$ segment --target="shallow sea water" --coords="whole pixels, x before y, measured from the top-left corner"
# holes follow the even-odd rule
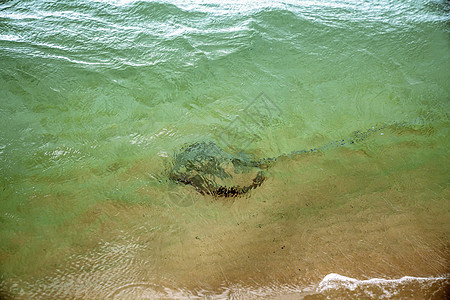
[[[449,1],[225,1],[78,1],[0,1],[0,3],[0,298],[29,299],[104,298],[125,299],[148,298],[222,298],[337,299],[341,298],[440,299],[449,298],[450,263],[449,140],[450,66]],[[235,198],[217,198],[199,193],[191,186],[172,183],[166,174],[175,154],[185,145],[213,141],[231,154],[242,152],[259,159],[287,154],[266,171],[267,180],[247,195]],[[364,138],[349,144],[356,131],[367,133]]]

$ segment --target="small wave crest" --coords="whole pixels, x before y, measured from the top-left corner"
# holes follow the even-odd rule
[[[439,277],[417,277],[407,276],[397,279],[391,279],[373,278],[365,280],[360,280],[334,273],[325,276],[318,286],[316,292],[323,296],[334,299],[339,298],[375,298],[379,299],[406,298],[413,299],[424,298],[429,299],[431,298],[448,299],[448,290],[450,282],[450,278],[448,275]]]

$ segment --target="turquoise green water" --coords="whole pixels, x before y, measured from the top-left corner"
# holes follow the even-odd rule
[[[450,73],[449,4],[444,1],[264,1],[258,2],[222,1],[12,1],[0,3],[0,268],[4,295],[55,297],[165,296],[164,288],[182,292],[177,296],[229,293],[225,295],[281,294],[302,290],[332,272],[359,278],[417,276],[438,276],[449,273],[448,135],[450,96]],[[280,162],[271,169],[268,181],[249,196],[228,201],[199,195],[192,187],[175,185],[164,174],[174,153],[189,142],[212,141],[231,151],[242,151],[260,158],[313,148],[349,137],[356,130],[365,131],[373,127],[388,126],[362,142]],[[269,248],[278,238],[277,249],[287,244],[290,253],[280,256]],[[350,247],[345,241],[366,240],[362,247]],[[355,233],[348,228],[360,228],[372,223],[372,229]],[[369,266],[360,270],[345,257]],[[279,271],[291,263],[296,265],[288,273]],[[378,247],[377,237],[393,248]],[[372,250],[379,259],[365,260]],[[326,247],[340,248],[335,257]]]

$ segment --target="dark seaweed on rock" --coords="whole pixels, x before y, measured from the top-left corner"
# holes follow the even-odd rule
[[[215,196],[228,197],[233,197],[245,194],[251,190],[258,187],[264,182],[265,178],[257,162],[253,161],[250,156],[243,153],[236,155],[230,154],[224,151],[212,142],[198,142],[190,145],[186,147],[174,157],[173,167],[168,174],[171,180],[193,186],[198,192]],[[235,177],[239,174],[248,174],[244,177],[252,176],[253,180],[248,180],[248,184],[242,185],[226,185],[234,182]]]

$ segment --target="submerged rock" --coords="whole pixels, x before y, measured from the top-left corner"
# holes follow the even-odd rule
[[[215,196],[228,197],[233,197],[245,194],[251,190],[261,186],[265,179],[260,163],[252,160],[248,155],[241,153],[237,155],[233,155],[224,151],[213,142],[201,142],[192,144],[184,148],[174,157],[173,166],[169,172],[169,176],[171,180],[188,185],[192,185],[198,192]]]
[[[365,131],[356,131],[346,138],[333,141],[319,147],[301,150],[293,151],[287,154],[282,154],[276,157],[266,158],[262,158],[256,161],[249,155],[241,152],[235,155],[226,152],[212,142],[200,142],[192,144],[181,149],[179,153],[175,155],[172,168],[168,171],[170,180],[188,185],[192,185],[196,190],[202,194],[225,197],[233,197],[245,194],[254,189],[262,185],[266,178],[264,174],[263,170],[273,166],[278,159],[283,158],[291,159],[296,156],[325,151],[344,146],[352,146],[362,141],[383,129],[388,127],[393,130],[403,130],[411,128],[412,124],[395,122],[390,124],[384,124],[372,127]]]

